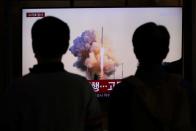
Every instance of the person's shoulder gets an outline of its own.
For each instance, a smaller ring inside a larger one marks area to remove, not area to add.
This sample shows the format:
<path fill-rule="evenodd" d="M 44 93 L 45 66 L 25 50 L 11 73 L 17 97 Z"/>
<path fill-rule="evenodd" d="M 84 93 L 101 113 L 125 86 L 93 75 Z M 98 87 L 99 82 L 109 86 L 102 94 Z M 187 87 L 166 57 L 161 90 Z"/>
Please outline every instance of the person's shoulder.
<path fill-rule="evenodd" d="M 173 79 L 179 80 L 177 81 L 183 80 L 183 79 L 182 75 L 177 74 L 173 73 L 167 73 L 168 77 L 168 78 Z"/>
<path fill-rule="evenodd" d="M 113 94 L 126 93 L 130 92 L 131 89 L 132 91 L 133 85 L 136 81 L 137 81 L 135 77 L 136 76 L 129 76 L 121 80 L 121 82 L 115 86 L 112 92 Z"/>
<path fill-rule="evenodd" d="M 192 92 L 192 88 L 191 83 L 183 78 L 183 76 L 176 74 L 171 74 L 171 72 L 168 76 L 167 83 L 169 84 L 167 84 L 168 86 L 166 87 L 171 89 L 169 90 L 174 90 L 176 92 L 180 93 L 184 92 L 188 93 Z"/>
<path fill-rule="evenodd" d="M 182 75 L 180 75 L 172 73 L 168 73 L 167 80 L 168 83 L 172 85 L 175 84 L 180 85 L 177 87 L 183 87 L 188 86 L 188 81 L 185 80 Z"/>
<path fill-rule="evenodd" d="M 14 81 L 13 82 L 14 85 L 19 86 L 25 86 L 38 84 L 40 85 L 45 84 L 49 85 L 55 83 L 60 84 L 75 85 L 88 86 L 88 82 L 86 78 L 82 76 L 66 71 L 64 71 L 62 72 L 45 73 L 37 73 L 39 74 L 31 73 L 27 74 L 22 77 L 19 78 Z"/>
<path fill-rule="evenodd" d="M 65 79 L 66 77 L 66 82 L 70 84 L 71 85 L 77 85 L 77 88 L 82 88 L 84 90 L 91 90 L 92 86 L 91 88 L 91 85 L 86 78 L 86 77 L 80 75 L 70 72 L 67 71 L 63 73 L 64 77 Z"/>
<path fill-rule="evenodd" d="M 28 80 L 31 76 L 31 74 L 29 73 L 27 74 L 26 74 L 23 76 L 19 77 L 15 79 L 11 82 L 12 85 L 16 85 L 20 83 Z"/>
<path fill-rule="evenodd" d="M 85 86 L 89 86 L 89 83 L 87 79 L 83 76 L 70 72 L 65 70 L 66 71 L 54 73 L 52 77 L 56 77 L 56 79 L 54 78 L 55 80 L 59 81 L 72 85 L 80 85 L 81 87 Z"/>
<path fill-rule="evenodd" d="M 35 74 L 37 73 L 31 73 L 27 74 L 17 80 L 21 81 L 19 80 L 25 80 L 37 78 L 48 78 L 50 77 L 55 78 L 55 77 L 59 79 L 61 78 L 65 78 L 64 77 L 72 79 L 85 80 L 86 78 L 80 75 L 72 73 L 73 72 L 63 71 L 62 72 L 58 72 L 46 73 L 41 73 Z"/>
<path fill-rule="evenodd" d="M 132 87 L 136 85 L 138 86 L 142 85 L 142 83 L 140 79 L 139 79 L 135 76 L 129 76 L 125 78 L 121 80 L 122 81 L 118 84 L 117 85 L 116 87 L 121 88 L 125 88 Z"/>
<path fill-rule="evenodd" d="M 84 76 L 76 74 L 71 72 L 66 71 L 64 72 L 64 76 L 65 76 L 73 80 L 80 81 L 87 81 L 87 80 Z"/>

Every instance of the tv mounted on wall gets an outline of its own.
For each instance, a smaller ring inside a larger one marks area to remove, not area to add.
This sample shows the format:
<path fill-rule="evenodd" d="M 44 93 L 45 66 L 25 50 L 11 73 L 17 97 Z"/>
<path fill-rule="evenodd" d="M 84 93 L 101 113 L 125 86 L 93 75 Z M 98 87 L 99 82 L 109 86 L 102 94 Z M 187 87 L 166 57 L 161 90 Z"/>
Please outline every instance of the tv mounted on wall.
<path fill-rule="evenodd" d="M 70 46 L 67 52 L 63 57 L 62 61 L 66 70 L 73 73 L 81 75 L 87 78 L 91 84 L 98 97 L 109 97 L 110 93 L 114 86 L 120 82 L 124 78 L 134 74 L 136 70 L 138 62 L 133 52 L 132 41 L 132 36 L 136 28 L 147 22 L 154 22 L 166 26 L 170 34 L 170 43 L 169 52 L 164 62 L 170 62 L 178 60 L 182 57 L 182 7 L 151 7 L 137 8 L 132 8 L 44 8 L 22 9 L 22 75 L 29 73 L 29 68 L 36 64 L 36 60 L 33 53 L 31 43 L 32 43 L 31 36 L 31 28 L 35 21 L 46 16 L 54 16 L 66 22 L 69 26 L 71 30 Z"/>

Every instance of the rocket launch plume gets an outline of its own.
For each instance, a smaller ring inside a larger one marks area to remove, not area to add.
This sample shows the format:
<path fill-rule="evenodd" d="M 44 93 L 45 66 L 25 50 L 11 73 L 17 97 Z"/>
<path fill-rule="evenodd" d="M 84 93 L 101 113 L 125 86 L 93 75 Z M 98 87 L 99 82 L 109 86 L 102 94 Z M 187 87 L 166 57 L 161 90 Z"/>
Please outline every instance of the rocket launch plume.
<path fill-rule="evenodd" d="M 112 75 L 115 71 L 115 66 L 119 65 L 118 64 L 113 55 L 111 49 L 107 47 L 103 47 L 102 40 L 100 41 L 102 42 L 97 41 L 97 37 L 95 31 L 93 30 L 87 30 L 83 32 L 82 32 L 81 36 L 79 36 L 73 40 L 73 44 L 69 49 L 74 56 L 77 57 L 77 61 L 72 65 L 83 71 L 85 71 L 89 79 L 93 79 L 94 75 L 100 75 L 101 73 L 101 63 L 103 63 L 102 68 L 104 76 L 108 77 L 108 76 Z M 101 59 L 104 61 L 105 62 L 101 62 Z M 104 54 L 102 50 L 103 48 L 104 52 Z M 102 58 L 101 57 L 102 54 L 103 55 Z"/>

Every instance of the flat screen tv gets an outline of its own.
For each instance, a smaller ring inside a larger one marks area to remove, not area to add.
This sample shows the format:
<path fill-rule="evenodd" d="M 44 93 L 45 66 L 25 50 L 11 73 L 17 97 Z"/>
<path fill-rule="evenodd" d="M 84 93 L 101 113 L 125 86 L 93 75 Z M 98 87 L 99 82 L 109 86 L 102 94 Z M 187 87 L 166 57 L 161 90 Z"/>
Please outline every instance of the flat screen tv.
<path fill-rule="evenodd" d="M 114 86 L 120 82 L 124 78 L 134 74 L 137 68 L 138 62 L 133 51 L 132 40 L 132 36 L 136 28 L 147 22 L 154 22 L 166 26 L 170 34 L 170 41 L 169 52 L 164 62 L 170 62 L 178 60 L 182 57 L 182 7 L 167 7 L 137 8 L 132 8 L 44 8 L 22 9 L 22 75 L 29 73 L 29 68 L 33 66 L 37 62 L 32 51 L 31 29 L 36 20 L 46 16 L 54 16 L 66 22 L 69 26 L 71 30 L 71 35 L 69 48 L 66 54 L 63 56 L 62 61 L 66 70 L 73 73 L 86 77 L 91 84 L 98 98 L 105 97 L 109 97 L 110 93 Z"/>

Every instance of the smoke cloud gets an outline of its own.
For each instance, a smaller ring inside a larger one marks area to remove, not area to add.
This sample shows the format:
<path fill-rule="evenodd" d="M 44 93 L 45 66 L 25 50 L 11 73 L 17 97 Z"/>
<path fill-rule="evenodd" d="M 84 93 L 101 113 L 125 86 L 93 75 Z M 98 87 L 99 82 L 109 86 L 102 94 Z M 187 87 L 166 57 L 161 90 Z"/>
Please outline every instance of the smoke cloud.
<path fill-rule="evenodd" d="M 69 49 L 74 56 L 77 57 L 77 61 L 72 65 L 82 71 L 86 72 L 88 78 L 93 80 L 95 75 L 100 76 L 101 71 L 100 66 L 100 60 L 101 56 L 100 55 L 101 44 L 98 40 L 97 42 L 97 36 L 94 30 L 87 30 L 83 32 L 82 32 L 81 36 L 79 36 L 73 40 L 73 44 Z M 119 65 L 118 64 L 114 57 L 112 53 L 112 50 L 107 46 L 106 48 L 104 45 L 103 49 L 104 47 L 104 66 L 103 70 L 104 76 L 102 76 L 102 79 L 107 79 L 108 76 L 112 75 L 115 71 L 115 67 Z"/>

